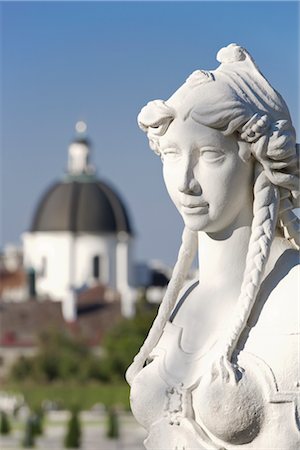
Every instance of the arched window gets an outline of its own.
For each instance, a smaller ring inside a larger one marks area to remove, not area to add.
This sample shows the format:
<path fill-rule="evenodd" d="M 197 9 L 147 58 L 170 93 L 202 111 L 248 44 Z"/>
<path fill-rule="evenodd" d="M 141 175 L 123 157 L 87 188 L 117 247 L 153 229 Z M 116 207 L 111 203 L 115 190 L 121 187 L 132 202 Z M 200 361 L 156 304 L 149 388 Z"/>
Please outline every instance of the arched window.
<path fill-rule="evenodd" d="M 98 255 L 97 255 L 93 257 L 92 266 L 92 268 L 93 278 L 98 280 L 100 279 L 101 267 L 101 257 Z"/>
<path fill-rule="evenodd" d="M 40 276 L 45 277 L 47 274 L 47 259 L 44 255 L 42 258 L 41 268 L 40 275 Z"/>
<path fill-rule="evenodd" d="M 36 274 L 34 269 L 32 268 L 30 268 L 27 273 L 28 284 L 29 296 L 31 298 L 37 297 L 36 296 Z"/>

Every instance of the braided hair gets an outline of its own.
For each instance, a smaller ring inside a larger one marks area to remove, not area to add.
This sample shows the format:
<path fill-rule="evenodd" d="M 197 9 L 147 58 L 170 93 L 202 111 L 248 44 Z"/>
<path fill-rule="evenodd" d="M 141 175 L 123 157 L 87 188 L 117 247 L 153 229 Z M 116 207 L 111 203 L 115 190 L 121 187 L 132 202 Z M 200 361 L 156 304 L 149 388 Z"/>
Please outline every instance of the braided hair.
<path fill-rule="evenodd" d="M 151 148 L 160 156 L 160 137 L 164 135 L 177 114 L 176 105 L 186 109 L 184 117 L 191 116 L 196 122 L 220 130 L 226 135 L 235 134 L 239 144 L 239 156 L 246 161 L 252 154 L 255 159 L 255 171 L 253 211 L 253 219 L 244 275 L 240 293 L 233 316 L 233 320 L 223 338 L 220 359 L 215 361 L 211 370 L 212 380 L 220 375 L 224 381 L 236 381 L 235 367 L 231 363 L 231 358 L 254 305 L 263 277 L 271 246 L 276 230 L 295 248 L 300 247 L 299 230 L 299 220 L 293 210 L 299 203 L 299 148 L 295 141 L 295 133 L 288 110 L 284 101 L 263 76 L 246 50 L 236 44 L 232 44 L 220 50 L 216 58 L 222 63 L 215 71 L 196 70 L 167 102 L 160 100 L 149 102 L 141 111 L 138 117 L 138 123 L 141 129 L 147 133 Z M 142 368 L 145 361 L 159 340 L 182 287 L 195 255 L 197 247 L 197 233 L 185 228 L 183 233 L 182 242 L 172 276 L 156 318 L 144 343 L 126 374 L 127 381 L 131 384 L 135 376 Z"/>

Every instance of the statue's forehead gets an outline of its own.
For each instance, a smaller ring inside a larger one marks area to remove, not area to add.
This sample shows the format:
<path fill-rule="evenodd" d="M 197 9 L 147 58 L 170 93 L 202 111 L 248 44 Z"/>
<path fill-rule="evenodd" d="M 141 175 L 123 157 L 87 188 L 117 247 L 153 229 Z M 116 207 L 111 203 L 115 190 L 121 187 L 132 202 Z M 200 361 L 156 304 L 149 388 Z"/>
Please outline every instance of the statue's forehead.
<path fill-rule="evenodd" d="M 159 139 L 161 148 L 176 145 L 177 146 L 186 146 L 184 145 L 193 146 L 217 146 L 215 147 L 233 145 L 233 137 L 226 136 L 219 130 L 200 123 L 193 118 L 191 114 L 187 117 L 176 116 L 169 126 L 167 130 Z"/>
<path fill-rule="evenodd" d="M 238 99 L 237 93 L 233 90 L 231 86 L 226 83 L 221 79 L 213 80 L 209 82 L 197 85 L 193 85 L 188 81 L 178 88 L 169 98 L 166 102 L 166 104 L 173 108 L 182 116 L 193 110 L 201 109 L 208 105 L 212 106 L 213 105 L 217 106 L 222 101 L 227 101 L 227 102 Z M 244 100 L 245 96 L 241 96 L 240 101 Z"/>

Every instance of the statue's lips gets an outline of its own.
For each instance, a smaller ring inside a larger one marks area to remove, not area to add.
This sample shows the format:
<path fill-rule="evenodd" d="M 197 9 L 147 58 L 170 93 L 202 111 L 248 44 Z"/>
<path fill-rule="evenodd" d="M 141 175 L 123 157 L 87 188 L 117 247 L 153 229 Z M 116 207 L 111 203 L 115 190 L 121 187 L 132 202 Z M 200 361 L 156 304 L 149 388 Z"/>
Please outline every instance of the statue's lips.
<path fill-rule="evenodd" d="M 182 213 L 183 212 L 186 214 L 206 214 L 208 211 L 208 205 L 207 203 L 195 204 L 190 204 L 186 203 L 188 204 L 181 204 Z"/>

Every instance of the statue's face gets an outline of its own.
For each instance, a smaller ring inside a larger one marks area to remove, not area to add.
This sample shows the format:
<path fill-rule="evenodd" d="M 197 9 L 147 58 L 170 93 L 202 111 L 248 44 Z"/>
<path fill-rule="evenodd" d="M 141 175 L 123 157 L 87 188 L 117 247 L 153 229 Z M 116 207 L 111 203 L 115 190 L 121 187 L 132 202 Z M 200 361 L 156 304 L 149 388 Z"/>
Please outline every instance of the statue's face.
<path fill-rule="evenodd" d="M 228 230 L 228 227 L 245 225 L 250 223 L 252 216 L 253 188 L 253 163 L 250 159 L 248 162 L 243 162 L 238 153 L 239 145 L 235 136 L 225 136 L 219 131 L 197 123 L 190 117 L 184 120 L 178 116 L 170 125 L 166 133 L 160 139 L 160 146 L 163 162 L 163 170 L 166 186 L 170 196 L 183 218 L 186 226 L 194 231 L 204 231 L 213 233 Z"/>

